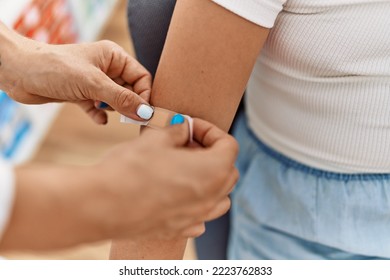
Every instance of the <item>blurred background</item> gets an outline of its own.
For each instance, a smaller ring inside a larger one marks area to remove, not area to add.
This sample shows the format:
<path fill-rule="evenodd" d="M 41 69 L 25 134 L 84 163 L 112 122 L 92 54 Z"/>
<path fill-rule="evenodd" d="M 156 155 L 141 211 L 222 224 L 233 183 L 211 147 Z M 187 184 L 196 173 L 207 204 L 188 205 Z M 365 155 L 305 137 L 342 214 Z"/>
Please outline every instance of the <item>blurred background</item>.
<path fill-rule="evenodd" d="M 54 163 L 80 165 L 95 163 L 105 151 L 116 144 L 134 138 L 138 133 L 139 127 L 121 124 L 117 113 L 110 113 L 108 126 L 96 126 L 77 106 L 70 104 L 61 105 L 53 104 L 41 106 L 26 106 L 18 104 L 9 99 L 4 93 L 0 92 L 0 157 L 14 164 L 30 161 L 41 163 Z M 108 39 L 114 41 L 120 45 L 130 54 L 134 54 L 128 31 L 126 15 L 126 0 L 16 0 L 10 1 L 0 0 L 0 19 L 8 25 L 24 35 L 38 40 L 56 44 L 93 41 L 103 39 Z M 8 259 L 107 259 L 111 242 L 107 241 L 96 244 L 90 244 L 62 251 L 36 254 L 32 253 L 11 253 L 4 255 Z M 193 242 L 189 241 L 184 259 L 195 259 Z M 26 231 L 26 238 L 30 235 Z"/>

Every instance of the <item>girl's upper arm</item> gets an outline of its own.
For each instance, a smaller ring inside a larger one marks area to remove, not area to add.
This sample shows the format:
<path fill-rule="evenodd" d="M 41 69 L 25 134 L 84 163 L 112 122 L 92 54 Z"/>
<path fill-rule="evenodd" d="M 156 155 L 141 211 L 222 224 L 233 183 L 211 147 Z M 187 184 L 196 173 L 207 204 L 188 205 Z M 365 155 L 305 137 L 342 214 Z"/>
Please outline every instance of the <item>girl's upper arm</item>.
<path fill-rule="evenodd" d="M 196 117 L 203 118 L 215 124 L 227 131 L 230 126 L 255 62 L 268 35 L 269 29 L 255 24 L 233 13 L 209 0 L 178 0 L 175 9 L 153 87 L 151 100 L 152 104 Z"/>

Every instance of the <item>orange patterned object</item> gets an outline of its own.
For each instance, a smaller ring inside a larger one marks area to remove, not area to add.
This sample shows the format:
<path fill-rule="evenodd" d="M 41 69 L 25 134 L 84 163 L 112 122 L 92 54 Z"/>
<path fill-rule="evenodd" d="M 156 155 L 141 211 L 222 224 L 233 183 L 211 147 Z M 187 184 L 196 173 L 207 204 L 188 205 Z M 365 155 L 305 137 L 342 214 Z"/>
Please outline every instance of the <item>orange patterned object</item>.
<path fill-rule="evenodd" d="M 63 0 L 33 0 L 22 12 L 18 19 L 16 21 L 13 27 L 20 34 L 31 38 L 40 41 L 53 44 L 58 44 L 73 43 L 77 41 L 78 37 L 75 27 L 74 20 L 70 12 L 67 1 Z"/>

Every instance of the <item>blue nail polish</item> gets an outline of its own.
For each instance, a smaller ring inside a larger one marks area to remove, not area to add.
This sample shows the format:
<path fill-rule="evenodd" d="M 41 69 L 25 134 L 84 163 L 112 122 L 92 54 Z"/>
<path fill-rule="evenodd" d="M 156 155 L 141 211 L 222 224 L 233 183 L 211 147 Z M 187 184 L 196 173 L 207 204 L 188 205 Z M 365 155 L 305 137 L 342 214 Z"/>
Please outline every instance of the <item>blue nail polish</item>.
<path fill-rule="evenodd" d="M 171 120 L 170 125 L 183 124 L 185 120 L 184 116 L 180 114 L 176 114 L 176 116 L 175 114 Z"/>
<path fill-rule="evenodd" d="M 100 102 L 99 106 L 97 107 L 100 109 L 105 109 L 109 107 L 109 105 L 108 104 L 104 102 Z"/>

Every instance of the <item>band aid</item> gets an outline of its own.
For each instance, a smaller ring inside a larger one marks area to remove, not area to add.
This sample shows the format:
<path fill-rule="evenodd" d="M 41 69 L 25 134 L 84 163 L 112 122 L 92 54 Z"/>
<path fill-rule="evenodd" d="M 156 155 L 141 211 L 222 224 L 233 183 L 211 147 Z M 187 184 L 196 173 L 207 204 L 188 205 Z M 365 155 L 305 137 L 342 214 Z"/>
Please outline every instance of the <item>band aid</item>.
<path fill-rule="evenodd" d="M 185 115 L 183 116 L 187 119 L 189 127 L 189 142 L 192 143 L 193 141 L 193 118 L 187 115 Z"/>
<path fill-rule="evenodd" d="M 120 121 L 123 123 L 127 123 L 144 126 L 150 127 L 155 129 L 162 128 L 170 126 L 171 119 L 178 113 L 162 108 L 158 107 L 154 107 L 154 111 L 153 115 L 151 119 L 147 121 L 137 121 L 122 115 Z M 190 132 L 189 142 L 193 142 L 193 120 L 190 116 L 184 115 L 183 115 L 186 119 L 188 123 L 189 127 L 189 134 Z"/>
<path fill-rule="evenodd" d="M 170 125 L 170 122 L 173 117 L 173 116 L 178 113 L 169 110 L 157 107 L 154 107 L 154 111 L 153 115 L 151 119 L 147 121 L 137 121 L 122 115 L 121 118 L 121 122 L 125 123 L 129 123 L 138 125 L 147 126 L 153 128 L 162 128 L 166 127 Z"/>

